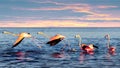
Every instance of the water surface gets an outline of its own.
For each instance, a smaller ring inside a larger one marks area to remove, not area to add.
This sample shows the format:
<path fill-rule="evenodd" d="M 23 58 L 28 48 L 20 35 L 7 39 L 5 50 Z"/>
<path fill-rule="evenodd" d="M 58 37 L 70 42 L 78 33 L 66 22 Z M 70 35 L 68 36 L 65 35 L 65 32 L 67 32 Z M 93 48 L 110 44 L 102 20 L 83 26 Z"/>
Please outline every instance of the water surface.
<path fill-rule="evenodd" d="M 0 68 L 23 68 L 21 67 L 30 68 L 81 68 L 119 68 L 120 66 L 120 58 L 119 60 L 120 54 L 120 32 L 120 28 L 0 28 Z M 78 41 L 73 37 L 77 34 L 81 34 L 80 35 L 82 38 L 82 43 L 90 44 L 90 43 L 94 44 L 99 47 L 99 49 L 95 51 L 95 53 L 91 55 L 89 54 L 85 54 L 79 49 L 78 45 Z M 64 39 L 68 41 L 64 43 L 64 41 L 60 42 L 60 43 L 53 47 L 49 47 L 51 46 L 44 44 L 40 44 L 42 43 L 46 43 L 49 39 L 46 38 L 41 35 L 38 35 L 37 32 L 43 32 L 50 36 L 53 36 L 58 33 L 63 35 L 67 37 Z M 2 34 L 2 31 L 9 31 L 14 33 L 27 32 L 31 33 L 36 39 L 31 39 L 26 38 L 16 47 L 12 49 L 11 48 L 12 45 L 17 38 L 16 36 Z M 106 46 L 107 41 L 106 40 L 103 36 L 107 34 L 110 34 L 111 38 L 111 40 L 110 44 L 116 47 L 116 52 L 117 53 L 113 54 L 108 53 Z M 66 50 L 70 49 L 68 47 L 63 51 L 61 53 L 60 49 L 66 44 L 68 44 L 70 45 L 78 50 L 77 52 L 69 52 Z M 42 46 L 42 48 L 36 47 L 38 46 Z"/>

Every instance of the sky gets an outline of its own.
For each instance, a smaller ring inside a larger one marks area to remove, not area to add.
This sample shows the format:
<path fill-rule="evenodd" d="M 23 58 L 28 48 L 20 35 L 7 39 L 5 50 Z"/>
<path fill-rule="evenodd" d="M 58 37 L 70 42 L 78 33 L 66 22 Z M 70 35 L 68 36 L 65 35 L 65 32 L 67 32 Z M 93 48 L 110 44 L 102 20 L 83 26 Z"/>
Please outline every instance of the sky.
<path fill-rule="evenodd" d="M 0 27 L 120 27 L 120 0 L 0 0 Z"/>

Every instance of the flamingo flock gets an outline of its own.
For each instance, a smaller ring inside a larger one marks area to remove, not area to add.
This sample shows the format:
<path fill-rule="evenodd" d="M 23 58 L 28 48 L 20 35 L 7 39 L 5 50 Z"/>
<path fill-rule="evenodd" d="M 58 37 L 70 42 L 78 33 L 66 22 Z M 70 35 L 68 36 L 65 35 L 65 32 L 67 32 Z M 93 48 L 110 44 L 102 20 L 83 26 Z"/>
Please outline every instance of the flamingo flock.
<path fill-rule="evenodd" d="M 89 43 L 91 44 L 86 44 L 82 42 L 82 39 L 80 35 L 78 34 L 76 35 L 75 36 L 75 37 L 78 41 L 78 46 L 82 52 L 84 52 L 88 54 L 94 54 L 95 50 L 98 49 L 99 49 L 99 47 L 94 45 L 95 44 Z M 49 39 L 48 42 L 44 43 L 47 44 L 51 45 L 49 46 L 54 46 L 58 44 L 60 42 L 66 38 L 66 37 L 61 34 L 57 34 L 51 37 L 50 37 L 42 32 L 38 32 L 37 34 L 41 35 Z M 30 33 L 24 32 L 17 34 L 11 32 L 5 31 L 1 32 L 4 34 L 10 34 L 14 36 L 18 36 L 18 37 L 13 44 L 11 48 L 13 48 L 17 46 L 21 43 L 24 38 L 32 38 L 33 37 Z M 106 36 L 105 34 L 105 38 L 107 41 L 107 46 L 108 52 L 112 54 L 115 53 L 116 49 L 117 48 L 111 45 L 110 44 L 110 36 L 108 33 Z M 78 51 L 74 48 L 71 48 L 71 50 L 75 52 L 76 51 Z"/>

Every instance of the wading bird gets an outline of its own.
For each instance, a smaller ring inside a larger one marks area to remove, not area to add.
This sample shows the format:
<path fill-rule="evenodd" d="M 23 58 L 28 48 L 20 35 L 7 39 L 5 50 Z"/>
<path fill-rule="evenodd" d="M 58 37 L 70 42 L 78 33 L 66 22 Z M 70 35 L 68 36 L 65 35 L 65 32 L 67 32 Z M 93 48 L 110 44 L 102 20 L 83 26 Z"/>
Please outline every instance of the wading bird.
<path fill-rule="evenodd" d="M 105 34 L 105 39 L 107 39 L 107 44 L 108 52 L 112 54 L 114 54 L 116 50 L 116 48 L 115 47 L 110 45 L 110 35 L 108 33 L 106 36 Z"/>
<path fill-rule="evenodd" d="M 78 44 L 80 48 L 81 49 L 85 52 L 91 54 L 93 54 L 95 49 L 95 48 L 99 48 L 93 44 L 88 44 L 90 45 L 84 44 L 82 44 L 82 40 L 80 36 L 81 35 L 76 35 L 75 38 L 78 38 Z"/>

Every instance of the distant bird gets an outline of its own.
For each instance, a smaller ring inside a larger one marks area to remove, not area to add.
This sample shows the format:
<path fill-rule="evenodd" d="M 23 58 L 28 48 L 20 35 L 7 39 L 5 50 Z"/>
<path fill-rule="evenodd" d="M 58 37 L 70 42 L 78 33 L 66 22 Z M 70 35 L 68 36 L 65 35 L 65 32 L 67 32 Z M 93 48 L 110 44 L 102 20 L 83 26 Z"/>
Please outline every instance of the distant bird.
<path fill-rule="evenodd" d="M 109 53 L 113 53 L 112 54 L 116 51 L 116 47 L 110 45 L 110 35 L 108 33 L 106 36 L 105 34 L 105 39 L 107 39 L 107 46 Z"/>
<path fill-rule="evenodd" d="M 16 47 L 17 45 L 21 43 L 21 42 L 24 38 L 28 38 L 32 37 L 30 34 L 30 33 L 23 32 L 19 34 L 17 39 L 13 45 L 12 48 Z"/>
<path fill-rule="evenodd" d="M 84 44 L 82 44 L 82 40 L 80 35 L 77 35 L 74 37 L 79 39 L 78 44 L 80 48 L 84 51 L 88 53 L 94 52 L 95 48 L 99 48 L 93 44 L 88 44 L 90 45 Z"/>
<path fill-rule="evenodd" d="M 39 34 L 49 39 L 50 37 L 43 32 L 37 32 L 37 34 Z"/>
<path fill-rule="evenodd" d="M 5 34 L 9 34 L 14 36 L 18 36 L 19 35 L 8 31 L 4 31 L 1 33 Z"/>

